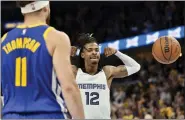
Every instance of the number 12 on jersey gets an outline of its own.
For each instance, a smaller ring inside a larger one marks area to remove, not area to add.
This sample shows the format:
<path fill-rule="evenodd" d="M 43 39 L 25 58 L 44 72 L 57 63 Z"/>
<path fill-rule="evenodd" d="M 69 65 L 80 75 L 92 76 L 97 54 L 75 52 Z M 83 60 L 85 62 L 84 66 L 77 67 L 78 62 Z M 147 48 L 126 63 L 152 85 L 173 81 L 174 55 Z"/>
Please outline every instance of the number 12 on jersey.
<path fill-rule="evenodd" d="M 20 87 L 20 86 L 25 87 L 27 86 L 27 61 L 26 57 L 23 58 L 19 57 L 17 58 L 16 59 L 15 66 L 16 64 L 15 69 L 15 86 Z"/>
<path fill-rule="evenodd" d="M 89 105 L 99 105 L 99 99 L 98 101 L 99 97 L 99 93 L 98 92 L 94 92 L 88 93 L 90 92 L 85 92 L 86 98 L 86 104 Z"/>

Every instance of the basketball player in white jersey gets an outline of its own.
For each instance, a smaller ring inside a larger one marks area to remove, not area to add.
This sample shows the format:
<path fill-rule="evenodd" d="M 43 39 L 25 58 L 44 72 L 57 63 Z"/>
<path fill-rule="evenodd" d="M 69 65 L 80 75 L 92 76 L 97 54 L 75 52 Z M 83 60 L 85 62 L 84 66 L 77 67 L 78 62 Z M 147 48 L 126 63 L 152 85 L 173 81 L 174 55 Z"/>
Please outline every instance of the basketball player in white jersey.
<path fill-rule="evenodd" d="M 121 78 L 132 75 L 140 70 L 140 66 L 135 60 L 113 48 L 105 48 L 104 53 L 106 57 L 107 57 L 114 54 L 115 55 L 126 65 L 113 66 L 107 65 L 102 68 L 103 69 L 99 68 L 99 63 L 100 57 L 99 46 L 97 42 L 96 43 L 96 39 L 89 34 L 81 34 L 81 35 L 78 40 L 81 45 L 80 46 L 80 55 L 79 53 L 80 61 L 79 66 L 72 65 L 73 70 L 75 77 L 76 75 L 76 80 L 80 89 L 84 108 L 85 116 L 86 119 L 110 119 L 111 110 L 110 107 L 110 88 L 113 78 Z M 73 46 L 71 51 L 71 56 L 74 56 L 77 50 L 77 48 Z"/>

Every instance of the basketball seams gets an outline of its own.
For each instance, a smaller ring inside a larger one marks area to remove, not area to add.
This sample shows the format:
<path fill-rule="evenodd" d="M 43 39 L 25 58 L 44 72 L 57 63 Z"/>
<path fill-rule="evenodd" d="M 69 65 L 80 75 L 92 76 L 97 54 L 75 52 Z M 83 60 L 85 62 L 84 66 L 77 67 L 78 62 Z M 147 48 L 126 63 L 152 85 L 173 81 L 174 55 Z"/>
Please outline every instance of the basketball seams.
<path fill-rule="evenodd" d="M 172 39 L 170 39 L 171 43 L 171 50 L 170 48 L 171 53 L 168 61 L 169 63 L 172 55 L 173 48 L 172 43 Z M 166 37 L 165 36 L 165 38 L 166 38 Z"/>
<path fill-rule="evenodd" d="M 174 62 L 179 58 L 181 51 L 181 47 L 178 41 L 172 37 L 166 36 L 162 37 L 161 37 L 156 40 L 153 45 L 152 49 L 152 53 L 154 57 L 159 63 L 166 64 L 170 64 Z M 171 40 L 171 44 L 170 46 L 170 42 Z"/>
<path fill-rule="evenodd" d="M 180 54 L 179 44 L 178 46 L 177 44 L 178 48 L 176 49 L 178 49 L 175 55 L 177 58 L 178 56 L 176 55 Z"/>
<path fill-rule="evenodd" d="M 174 57 L 177 59 L 179 56 L 181 52 L 180 47 L 180 45 L 175 42 L 176 46 L 174 46 L 175 48 L 175 50 L 172 55 Z"/>
<path fill-rule="evenodd" d="M 158 60 L 159 60 L 165 63 L 165 61 L 161 60 L 155 53 L 154 51 L 153 54 Z"/>
<path fill-rule="evenodd" d="M 176 44 L 176 46 L 174 46 L 176 48 L 175 51 L 173 52 L 173 55 L 174 53 L 177 53 L 175 54 L 175 57 L 180 57 L 178 55 L 180 55 L 181 52 L 181 47 L 178 41 L 175 41 L 175 39 L 173 39 L 173 43 Z M 173 56 L 174 56 L 174 55 Z"/>
<path fill-rule="evenodd" d="M 152 46 L 152 50 L 153 52 L 152 53 L 154 54 L 157 59 L 165 63 L 165 61 L 160 59 L 155 52 L 155 50 L 153 50 L 154 49 L 156 44 L 154 42 L 153 48 Z"/>
<path fill-rule="evenodd" d="M 160 40 L 160 45 L 162 54 L 165 59 L 169 62 L 167 58 L 165 56 L 162 48 L 161 39 L 163 38 L 158 39 Z M 166 37 L 165 38 L 166 40 Z"/>

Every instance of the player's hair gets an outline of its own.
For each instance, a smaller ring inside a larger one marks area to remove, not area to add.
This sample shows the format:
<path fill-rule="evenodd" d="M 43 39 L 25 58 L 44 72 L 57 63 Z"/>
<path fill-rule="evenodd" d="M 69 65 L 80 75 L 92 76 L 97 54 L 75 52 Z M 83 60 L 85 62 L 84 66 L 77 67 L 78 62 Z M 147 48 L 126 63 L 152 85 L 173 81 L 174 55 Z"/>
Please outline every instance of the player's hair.
<path fill-rule="evenodd" d="M 97 43 L 98 45 L 98 43 L 95 37 L 92 36 L 92 34 L 86 33 L 88 34 L 83 33 L 79 34 L 79 35 L 77 39 L 77 45 L 81 48 L 83 49 L 86 44 L 91 43 Z"/>
<path fill-rule="evenodd" d="M 25 7 L 26 5 L 31 3 L 35 1 L 16 1 L 17 8 L 18 7 Z"/>
<path fill-rule="evenodd" d="M 95 37 L 92 36 L 92 34 L 87 33 L 83 33 L 78 35 L 80 36 L 77 38 L 77 45 L 80 49 L 79 56 L 79 63 L 78 67 L 81 68 L 85 68 L 85 64 L 84 60 L 81 56 L 81 54 L 83 51 L 86 44 L 93 43 L 97 43 L 98 45 L 98 43 Z M 100 61 L 99 64 L 98 62 L 99 66 L 98 68 L 100 68 L 101 64 L 100 66 Z"/>
<path fill-rule="evenodd" d="M 24 7 L 29 4 L 33 2 L 36 2 L 34 1 L 16 1 L 16 6 L 20 8 L 23 7 Z M 40 12 L 42 9 L 38 10 L 34 12 Z"/>

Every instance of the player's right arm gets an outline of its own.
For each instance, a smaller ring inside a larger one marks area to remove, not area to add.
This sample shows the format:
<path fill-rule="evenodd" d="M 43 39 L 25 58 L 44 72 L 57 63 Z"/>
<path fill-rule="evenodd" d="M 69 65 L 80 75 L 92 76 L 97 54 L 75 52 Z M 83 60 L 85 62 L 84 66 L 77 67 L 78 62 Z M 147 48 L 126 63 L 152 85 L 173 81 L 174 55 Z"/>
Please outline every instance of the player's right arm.
<path fill-rule="evenodd" d="M 70 41 L 68 37 L 65 33 L 54 30 L 52 30 L 48 33 L 47 38 L 48 41 L 46 43 L 48 47 L 48 49 L 53 57 L 53 62 L 56 73 L 60 83 L 63 95 L 64 98 L 68 109 L 73 118 L 78 119 L 84 119 L 84 112 L 81 97 L 79 89 L 75 81 L 75 79 L 72 70 L 70 60 L 70 49 L 71 51 Z"/>

